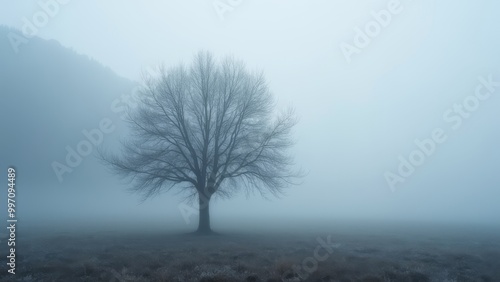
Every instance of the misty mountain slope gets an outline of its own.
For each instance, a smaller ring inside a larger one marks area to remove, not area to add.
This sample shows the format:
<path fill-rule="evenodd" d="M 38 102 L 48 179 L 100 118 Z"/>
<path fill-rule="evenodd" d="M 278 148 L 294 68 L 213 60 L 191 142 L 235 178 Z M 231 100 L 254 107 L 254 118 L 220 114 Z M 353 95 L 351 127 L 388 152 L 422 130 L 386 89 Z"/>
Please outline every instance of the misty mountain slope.
<path fill-rule="evenodd" d="M 65 148 L 69 146 L 76 150 L 77 143 L 86 139 L 81 130 L 97 128 L 103 118 L 110 118 L 115 124 L 119 123 L 119 115 L 112 110 L 113 101 L 122 95 L 130 93 L 136 84 L 117 75 L 112 70 L 89 58 L 65 47 L 53 40 L 48 41 L 35 37 L 20 46 L 17 55 L 13 50 L 8 36 L 11 31 L 20 35 L 20 31 L 0 26 L 0 83 L 2 111 L 0 115 L 2 122 L 0 129 L 2 133 L 1 148 L 2 169 L 7 166 L 22 166 L 21 181 L 29 181 L 38 185 L 58 183 L 58 179 L 51 166 L 53 161 L 57 161 L 64 165 L 67 152 Z"/>

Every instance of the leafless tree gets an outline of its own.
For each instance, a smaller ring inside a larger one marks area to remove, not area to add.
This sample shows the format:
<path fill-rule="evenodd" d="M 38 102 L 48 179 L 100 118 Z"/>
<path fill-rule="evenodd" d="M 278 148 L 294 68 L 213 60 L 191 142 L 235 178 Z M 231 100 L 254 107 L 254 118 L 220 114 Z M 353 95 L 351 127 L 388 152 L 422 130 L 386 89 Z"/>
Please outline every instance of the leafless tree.
<path fill-rule="evenodd" d="M 199 200 L 199 223 L 197 233 L 211 233 L 209 210 L 210 199 L 215 196 L 229 197 L 240 188 L 248 192 L 257 191 L 264 196 L 269 192 L 274 195 L 281 195 L 283 191 L 300 174 L 292 168 L 293 162 L 288 150 L 293 143 L 291 139 L 291 129 L 298 122 L 292 109 L 274 115 L 275 104 L 263 75 L 247 71 L 243 63 L 229 58 L 217 62 L 210 53 L 201 52 L 196 55 L 190 68 L 179 66 L 171 69 L 159 68 L 158 75 L 145 79 L 146 85 L 142 92 L 141 103 L 129 116 L 133 136 L 122 143 L 123 149 L 122 154 L 101 153 L 102 158 L 119 174 L 130 178 L 133 183 L 133 190 L 142 194 L 146 198 L 156 195 L 160 192 L 178 188 Z"/>

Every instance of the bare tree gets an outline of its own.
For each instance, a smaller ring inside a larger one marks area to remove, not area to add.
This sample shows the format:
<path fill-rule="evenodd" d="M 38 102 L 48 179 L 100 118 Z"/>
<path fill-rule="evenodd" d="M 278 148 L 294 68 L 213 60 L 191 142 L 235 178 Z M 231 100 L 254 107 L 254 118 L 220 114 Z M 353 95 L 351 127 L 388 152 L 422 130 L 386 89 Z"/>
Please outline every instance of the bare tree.
<path fill-rule="evenodd" d="M 291 130 L 297 121 L 292 109 L 274 116 L 274 101 L 262 74 L 249 73 L 243 64 L 230 58 L 217 62 L 210 53 L 201 52 L 195 57 L 191 68 L 187 69 L 183 65 L 167 70 L 160 68 L 158 77 L 149 77 L 143 90 L 140 106 L 128 116 L 134 136 L 123 143 L 123 151 L 121 155 L 107 153 L 102 155 L 103 159 L 119 174 L 130 178 L 133 182 L 133 190 L 141 193 L 147 198 L 176 187 L 181 189 L 199 200 L 199 223 L 197 233 L 211 233 L 209 210 L 210 199 L 216 195 L 228 197 L 241 188 L 249 192 L 257 190 L 264 196 L 269 192 L 275 195 L 280 195 L 285 187 L 299 174 L 292 169 L 292 159 L 287 150 L 292 145 Z"/>

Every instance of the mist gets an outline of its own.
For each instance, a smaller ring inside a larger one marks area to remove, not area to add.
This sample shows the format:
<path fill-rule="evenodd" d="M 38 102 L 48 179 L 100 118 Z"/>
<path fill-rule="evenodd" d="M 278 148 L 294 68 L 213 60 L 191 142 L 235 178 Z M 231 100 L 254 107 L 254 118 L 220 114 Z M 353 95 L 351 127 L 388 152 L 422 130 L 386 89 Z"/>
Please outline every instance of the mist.
<path fill-rule="evenodd" d="M 8 168 L 15 168 L 17 236 L 63 232 L 96 232 L 181 234 L 194 231 L 198 225 L 198 202 L 186 201 L 182 186 L 144 200 L 139 193 L 131 193 L 134 183 L 115 174 L 99 157 L 99 149 L 120 154 L 123 142 L 133 134 L 126 116 L 139 108 L 141 94 L 148 77 L 158 77 L 158 67 L 190 66 L 197 52 L 208 51 L 218 60 L 228 57 L 240 60 L 250 72 L 262 72 L 276 103 L 274 114 L 293 106 L 299 119 L 291 134 L 294 144 L 289 151 L 294 161 L 294 168 L 305 172 L 296 185 L 289 185 L 279 197 L 238 186 L 230 198 L 214 196 L 210 204 L 211 228 L 221 234 L 318 234 L 342 232 L 364 235 L 386 231 L 416 238 L 425 230 L 432 234 L 467 234 L 470 230 L 498 239 L 500 207 L 500 172 L 498 110 L 500 106 L 500 48 L 498 11 L 500 4 L 494 1 L 473 2 L 388 0 L 382 1 L 226 1 L 89 1 L 42 0 L 21 2 L 2 1 L 0 12 L 0 60 L 1 118 L 0 161 L 6 184 Z M 1 221 L 8 222 L 7 201 L 0 202 Z"/>

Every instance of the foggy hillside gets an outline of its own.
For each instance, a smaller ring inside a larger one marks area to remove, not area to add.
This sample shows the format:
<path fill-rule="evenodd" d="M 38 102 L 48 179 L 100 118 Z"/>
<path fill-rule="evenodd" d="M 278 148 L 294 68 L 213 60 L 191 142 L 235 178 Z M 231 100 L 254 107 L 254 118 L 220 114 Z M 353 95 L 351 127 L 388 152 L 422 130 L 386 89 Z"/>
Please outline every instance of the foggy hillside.
<path fill-rule="evenodd" d="M 86 177 L 85 172 L 97 176 L 104 171 L 95 157 L 96 148 L 93 144 L 92 155 L 82 158 L 82 166 L 70 172 L 61 172 L 61 182 L 52 165 L 54 161 L 66 165 L 67 145 L 76 152 L 79 141 L 88 139 L 81 131 L 98 128 L 102 119 L 109 119 L 116 129 L 103 137 L 103 143 L 116 141 L 117 133 L 124 128 L 122 117 L 125 113 L 126 105 L 121 99 L 126 96 L 131 96 L 136 88 L 137 84 L 116 74 L 109 68 L 86 56 L 64 47 L 56 41 L 34 38 L 24 47 L 22 52 L 15 54 L 9 42 L 5 40 L 0 41 L 0 84 L 2 88 L 2 132 L 18 132 L 14 136 L 2 138 L 2 148 L 0 155 L 4 164 L 24 164 L 21 174 L 29 177 L 19 178 L 19 183 L 23 188 L 18 193 L 24 197 L 25 206 L 37 206 L 43 210 L 37 215 L 44 215 L 49 209 L 42 208 L 51 206 L 60 212 L 59 208 L 55 207 L 68 187 Z M 0 36 L 6 39 L 9 33 L 21 31 L 1 26 Z M 29 213 L 26 209 L 26 221 L 35 223 L 38 219 L 30 219 Z"/>
<path fill-rule="evenodd" d="M 7 121 L 2 123 L 2 132 L 13 132 L 20 128 L 24 129 L 14 138 L 2 138 L 2 158 L 7 163 L 25 163 L 24 172 L 31 177 L 20 181 L 30 185 L 42 185 L 59 183 L 51 167 L 52 160 L 62 159 L 66 153 L 60 149 L 82 140 L 82 129 L 96 127 L 102 118 L 109 115 L 116 123 L 120 120 L 110 114 L 111 104 L 113 100 L 132 90 L 134 83 L 122 77 L 117 76 L 113 71 L 94 60 L 62 46 L 56 41 L 33 38 L 19 54 L 14 54 L 8 40 L 0 40 L 0 84 L 2 88 L 2 120 Z M 0 27 L 0 36 L 5 39 L 10 31 L 21 32 L 5 27 Z"/>

